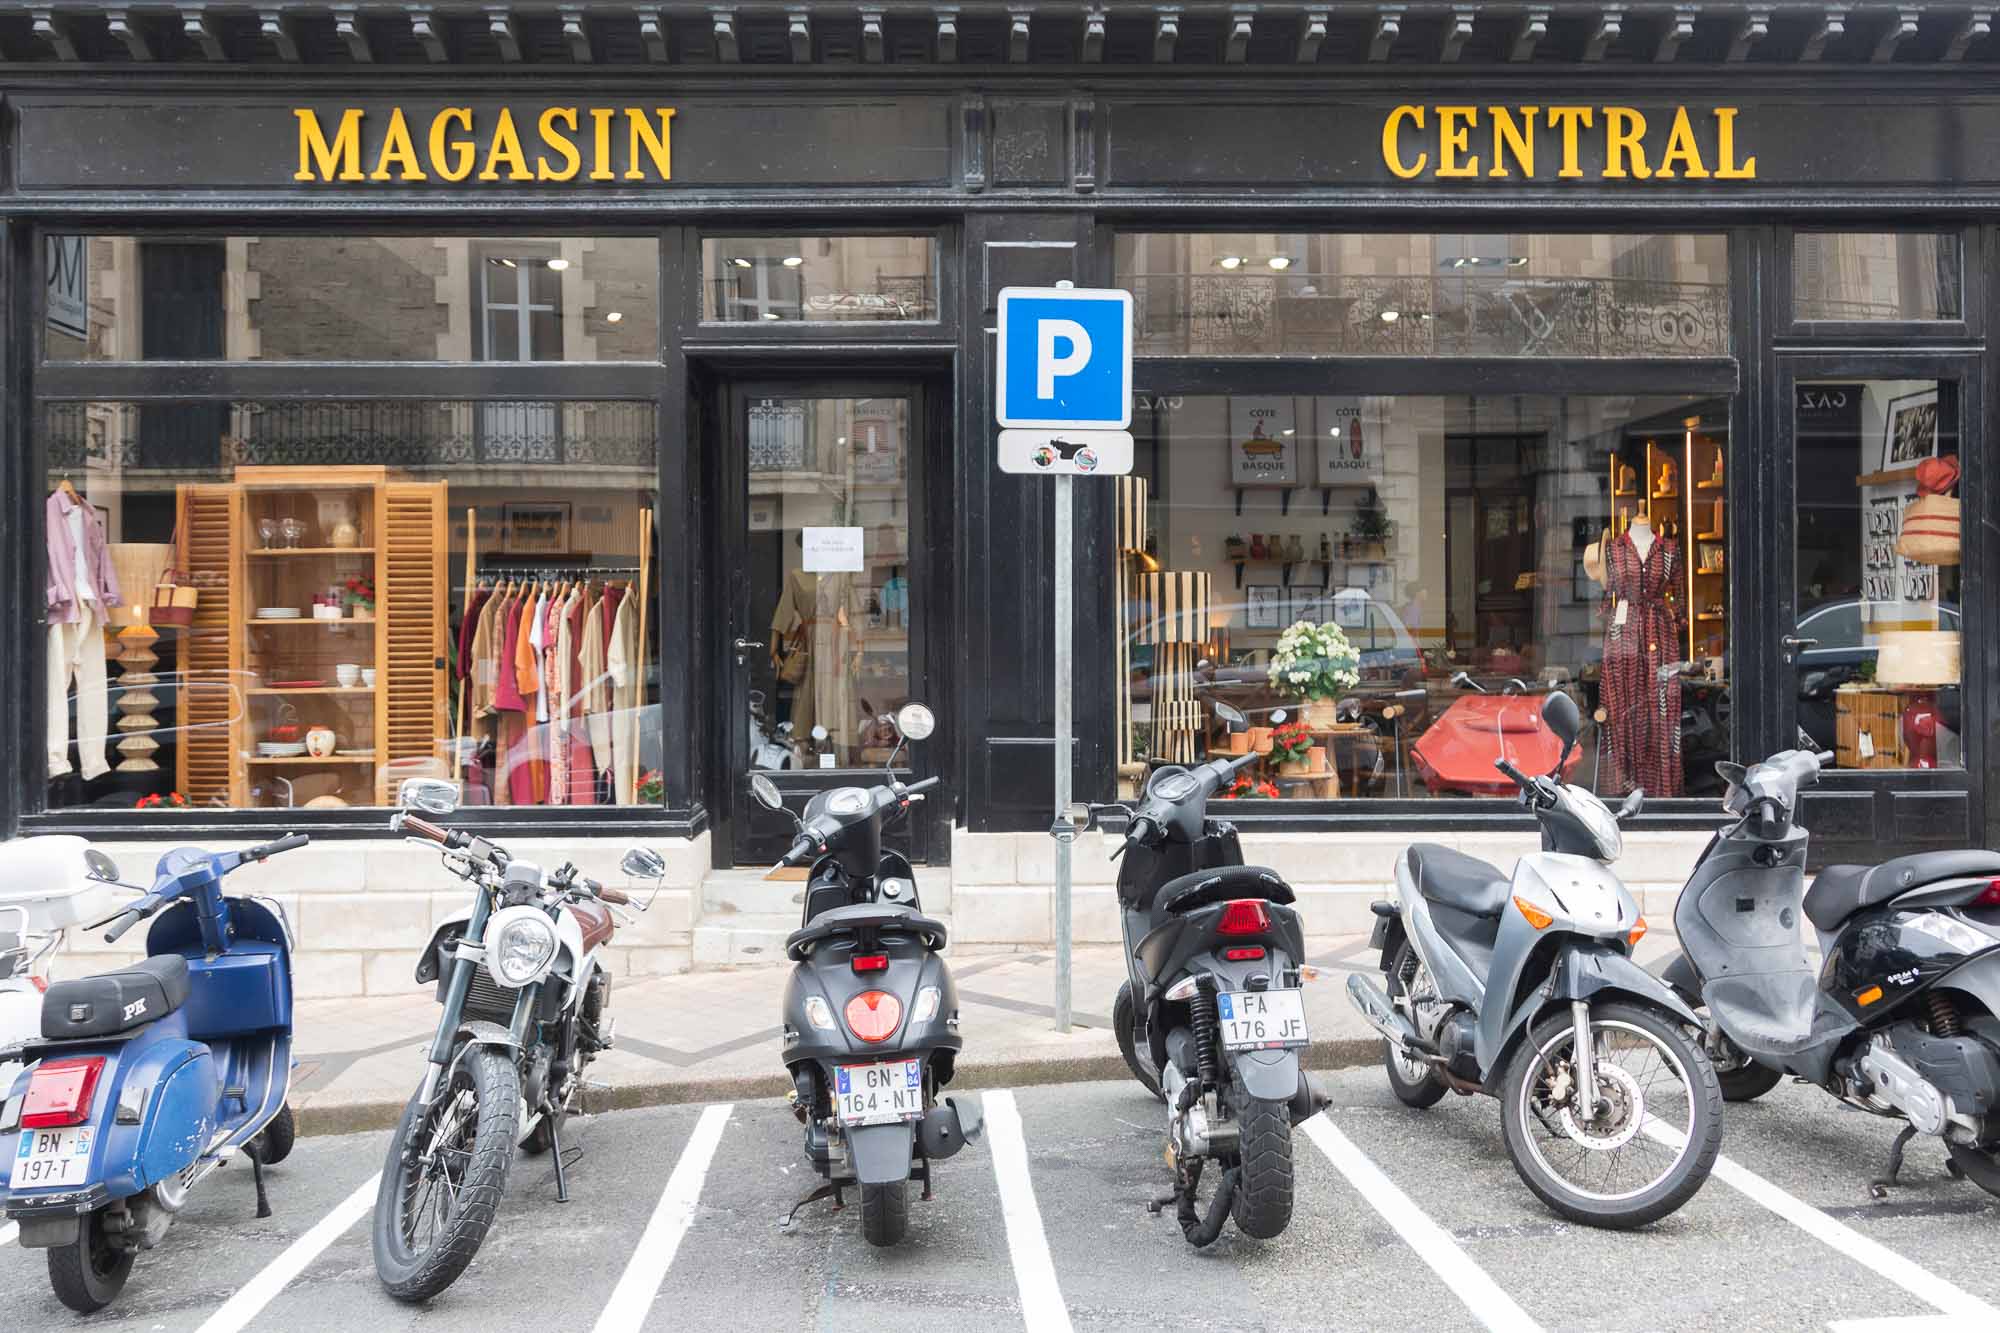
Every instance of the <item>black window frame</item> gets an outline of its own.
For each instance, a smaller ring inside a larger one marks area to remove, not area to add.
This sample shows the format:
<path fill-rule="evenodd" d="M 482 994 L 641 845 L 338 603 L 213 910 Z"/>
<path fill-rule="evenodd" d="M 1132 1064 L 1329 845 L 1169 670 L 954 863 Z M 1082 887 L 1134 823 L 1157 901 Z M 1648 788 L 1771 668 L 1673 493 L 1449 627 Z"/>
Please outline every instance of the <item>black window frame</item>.
<path fill-rule="evenodd" d="M 1774 301 L 1774 342 L 1782 349 L 1794 344 L 1829 344 L 1850 343 L 1918 348 L 1967 343 L 1985 338 L 1986 318 L 1982 305 L 1984 257 L 1979 229 L 1968 226 L 1912 226 L 1907 219 L 1898 220 L 1838 217 L 1807 225 L 1788 224 L 1778 227 L 1769 287 Z M 1796 311 L 1797 239 L 1802 235 L 1871 233 L 1936 235 L 1954 238 L 1959 250 L 1960 316 L 1951 320 L 1815 320 L 1799 318 Z"/>

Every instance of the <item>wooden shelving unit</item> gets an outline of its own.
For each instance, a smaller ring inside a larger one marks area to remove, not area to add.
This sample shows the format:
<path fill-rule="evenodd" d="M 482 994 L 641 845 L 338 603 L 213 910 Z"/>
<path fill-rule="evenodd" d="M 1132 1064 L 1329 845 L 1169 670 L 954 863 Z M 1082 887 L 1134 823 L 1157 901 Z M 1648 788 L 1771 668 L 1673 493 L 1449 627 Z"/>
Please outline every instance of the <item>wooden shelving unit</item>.
<path fill-rule="evenodd" d="M 1636 514 L 1645 513 L 1657 534 L 1677 539 L 1687 574 L 1683 591 L 1687 610 L 1686 654 L 1691 660 L 1726 655 L 1728 582 L 1724 552 L 1727 532 L 1727 484 L 1720 470 L 1726 455 L 1724 442 L 1702 431 L 1699 417 L 1683 420 L 1679 436 L 1653 435 L 1643 438 L 1643 475 L 1625 460 L 1630 451 L 1612 457 L 1609 493 L 1613 502 L 1613 536 L 1624 534 Z M 1661 486 L 1663 468 L 1671 464 L 1671 485 Z"/>

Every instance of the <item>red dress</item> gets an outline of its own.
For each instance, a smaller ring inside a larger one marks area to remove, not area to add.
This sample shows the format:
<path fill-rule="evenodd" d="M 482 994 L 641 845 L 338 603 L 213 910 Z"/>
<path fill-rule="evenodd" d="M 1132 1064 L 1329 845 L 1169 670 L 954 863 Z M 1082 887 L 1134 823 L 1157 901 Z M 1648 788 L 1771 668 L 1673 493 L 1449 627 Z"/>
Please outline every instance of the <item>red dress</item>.
<path fill-rule="evenodd" d="M 1684 773 L 1681 754 L 1681 686 L 1678 674 L 1662 682 L 1657 669 L 1682 658 L 1685 621 L 1681 586 L 1684 574 L 1676 540 L 1657 536 L 1642 560 L 1629 534 L 1621 534 L 1605 551 L 1605 592 L 1599 609 L 1605 624 L 1602 702 L 1607 714 L 1609 772 L 1600 777 L 1600 790 L 1619 793 L 1639 786 L 1652 796 L 1677 796 L 1684 792 Z"/>

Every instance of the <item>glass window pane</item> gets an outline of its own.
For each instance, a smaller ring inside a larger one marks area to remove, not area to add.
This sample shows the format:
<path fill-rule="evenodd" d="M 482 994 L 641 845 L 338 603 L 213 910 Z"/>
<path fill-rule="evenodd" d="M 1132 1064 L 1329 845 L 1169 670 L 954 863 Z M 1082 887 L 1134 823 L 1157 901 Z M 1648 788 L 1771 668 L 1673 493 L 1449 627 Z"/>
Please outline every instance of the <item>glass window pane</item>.
<path fill-rule="evenodd" d="M 928 321 L 937 319 L 935 241 L 929 236 L 847 236 L 843 237 L 709 237 L 703 241 L 704 319 L 712 321 Z"/>
<path fill-rule="evenodd" d="M 1238 798 L 1512 797 L 1492 761 L 1503 756 L 1532 771 L 1549 772 L 1561 748 L 1539 722 L 1540 699 L 1567 689 L 1593 720 L 1565 770 L 1570 780 L 1611 795 L 1641 784 L 1655 797 L 1718 791 L 1712 761 L 1729 757 L 1729 678 L 1727 400 L 1660 396 L 1139 396 L 1133 415 L 1144 501 L 1120 488 L 1120 587 L 1127 636 L 1119 763 L 1188 762 L 1216 749 L 1265 749 L 1279 720 L 1305 724 L 1293 757 L 1274 749 Z M 1286 663 L 1279 640 L 1303 621 L 1336 646 Z M 1258 730 L 1230 736 L 1205 705 L 1213 697 L 1241 707 Z M 1658 668 L 1691 660 L 1692 676 L 1661 690 Z"/>
<path fill-rule="evenodd" d="M 478 338 L 486 306 L 520 304 L 520 270 L 528 267 L 534 303 L 560 310 L 565 277 L 583 297 L 557 341 L 535 359 L 575 361 L 655 360 L 658 356 L 657 241 L 654 237 L 543 238 L 244 236 L 169 242 L 135 236 L 51 236 L 46 247 L 51 274 L 76 296 L 75 302 L 51 302 L 42 345 L 49 360 L 454 361 L 485 359 Z"/>
<path fill-rule="evenodd" d="M 1729 354 L 1728 244 L 1721 234 L 1626 235 L 1122 233 L 1115 244 L 1116 285 L 1132 290 L 1140 355 L 1438 355 L 1624 357 L 1709 357 Z"/>
<path fill-rule="evenodd" d="M 486 311 L 487 333 L 482 360 L 510 361 L 525 359 L 520 340 L 520 324 L 518 308 L 493 306 Z"/>
<path fill-rule="evenodd" d="M 1800 383 L 1795 402 L 1797 514 L 1795 569 L 1799 618 L 1792 636 L 1809 641 L 1790 654 L 1800 727 L 1843 768 L 1962 768 L 1960 585 L 1957 490 L 1958 386 L 1955 381 L 1875 379 Z"/>
<path fill-rule="evenodd" d="M 1794 237 L 1793 285 L 1794 317 L 1799 320 L 1876 321 L 1956 320 L 1962 317 L 1960 250 L 1958 237 L 1949 234 L 1800 232 Z"/>
<path fill-rule="evenodd" d="M 228 808 L 385 804 L 406 776 L 457 777 L 467 804 L 563 806 L 658 802 L 649 774 L 660 768 L 659 652 L 676 639 L 639 626 L 641 531 L 654 502 L 657 432 L 650 402 L 488 402 L 392 400 L 113 402 L 50 404 L 39 418 L 55 532 L 39 534 L 83 559 L 58 561 L 49 612 L 48 806 L 130 809 L 142 802 Z M 152 632 L 134 626 L 137 610 L 161 602 L 190 605 L 179 628 L 154 611 Z M 187 572 L 183 592 L 161 587 L 168 567 Z M 120 629 L 105 669 L 106 622 Z"/>
<path fill-rule="evenodd" d="M 561 344 L 559 315 L 553 310 L 534 309 L 530 317 L 530 341 L 524 349 L 524 360 L 558 360 Z"/>

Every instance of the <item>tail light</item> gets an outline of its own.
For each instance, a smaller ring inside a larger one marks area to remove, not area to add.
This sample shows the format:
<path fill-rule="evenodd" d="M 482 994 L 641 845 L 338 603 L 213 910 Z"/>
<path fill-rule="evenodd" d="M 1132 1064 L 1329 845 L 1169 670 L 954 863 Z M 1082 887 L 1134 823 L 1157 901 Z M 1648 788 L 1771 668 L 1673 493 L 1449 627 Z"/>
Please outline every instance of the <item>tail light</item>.
<path fill-rule="evenodd" d="M 107 1061 L 100 1056 L 42 1062 L 36 1067 L 24 1099 L 20 1123 L 23 1128 L 59 1128 L 83 1124 L 88 1120 L 96 1084 Z"/>
<path fill-rule="evenodd" d="M 1263 946 L 1243 946 L 1224 949 L 1224 958 L 1229 961 L 1248 961 L 1262 959 L 1266 955 Z"/>
<path fill-rule="evenodd" d="M 38 975 L 31 975 L 29 979 L 38 991 L 43 994 L 47 992 L 49 985 L 48 979 Z"/>
<path fill-rule="evenodd" d="M 1231 900 L 1225 904 L 1216 928 L 1218 934 L 1228 936 L 1257 935 L 1267 933 L 1270 928 L 1270 919 L 1264 902 L 1256 899 Z"/>
<path fill-rule="evenodd" d="M 894 1034 L 900 1025 L 902 1010 L 901 1002 L 891 993 L 872 990 L 854 996 L 847 1004 L 844 1012 L 848 1027 L 858 1039 L 870 1043 L 878 1043 L 886 1040 Z"/>
<path fill-rule="evenodd" d="M 872 954 L 870 955 L 854 955 L 851 959 L 851 969 L 856 973 L 884 971 L 888 968 L 890 958 L 885 954 Z"/>
<path fill-rule="evenodd" d="M 1996 878 L 1989 883 L 1974 900 L 1971 905 L 1977 907 L 2000 907 L 2000 878 Z"/>

